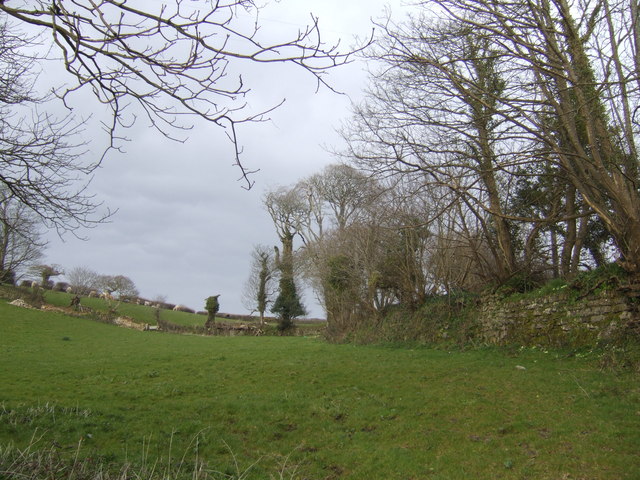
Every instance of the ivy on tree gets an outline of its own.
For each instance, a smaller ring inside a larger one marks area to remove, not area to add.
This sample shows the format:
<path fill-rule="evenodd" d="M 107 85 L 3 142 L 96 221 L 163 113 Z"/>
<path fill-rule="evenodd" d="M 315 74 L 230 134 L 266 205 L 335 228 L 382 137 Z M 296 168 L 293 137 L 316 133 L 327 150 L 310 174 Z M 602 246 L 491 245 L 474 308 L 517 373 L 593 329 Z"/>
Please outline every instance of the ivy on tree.
<path fill-rule="evenodd" d="M 285 331 L 289 330 L 294 327 L 293 319 L 305 315 L 306 311 L 299 298 L 293 277 L 288 275 L 282 275 L 279 284 L 279 294 L 271 308 L 271 312 L 279 316 L 278 330 Z"/>
<path fill-rule="evenodd" d="M 219 301 L 218 299 L 220 295 L 214 295 L 216 296 L 211 296 L 206 299 L 205 308 L 208 313 L 208 318 L 206 322 L 205 326 L 208 330 L 215 322 L 215 316 L 219 309 Z"/>

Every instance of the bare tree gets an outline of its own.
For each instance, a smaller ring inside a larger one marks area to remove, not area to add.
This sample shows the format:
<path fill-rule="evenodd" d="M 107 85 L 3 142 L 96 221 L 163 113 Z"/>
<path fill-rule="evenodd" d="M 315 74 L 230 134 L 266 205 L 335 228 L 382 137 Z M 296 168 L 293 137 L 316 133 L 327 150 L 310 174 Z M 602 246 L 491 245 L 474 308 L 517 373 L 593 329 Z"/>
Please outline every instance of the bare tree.
<path fill-rule="evenodd" d="M 56 93 L 69 105 L 74 92 L 86 87 L 92 90 L 100 102 L 109 106 L 113 115 L 111 123 L 107 126 L 113 146 L 117 146 L 118 131 L 135 121 L 135 112 L 126 113 L 130 103 L 136 104 L 153 126 L 168 137 L 191 127 L 184 121 L 185 115 L 198 117 L 225 128 L 235 147 L 235 160 L 250 188 L 251 184 L 241 163 L 236 127 L 243 122 L 264 120 L 268 111 L 248 112 L 245 98 L 250 90 L 239 73 L 247 63 L 291 63 L 310 73 L 319 85 L 326 85 L 324 75 L 327 70 L 349 62 L 353 51 L 341 52 L 336 45 L 325 45 L 322 41 L 317 17 L 312 16 L 309 26 L 292 34 L 287 40 L 273 42 L 264 38 L 260 29 L 259 6 L 252 0 L 148 2 L 134 4 L 125 0 L 57 0 L 51 1 L 32 0 L 25 2 L 0 2 L 0 10 L 8 17 L 49 37 L 48 43 L 61 55 L 65 67 L 75 80 L 75 84 Z M 255 16 L 253 23 L 242 16 Z"/>
<path fill-rule="evenodd" d="M 86 267 L 74 267 L 67 272 L 65 276 L 70 286 L 75 294 L 86 295 L 93 291 L 97 292 L 100 288 L 100 275 L 96 272 Z"/>
<path fill-rule="evenodd" d="M 328 218 L 331 225 L 339 230 L 343 230 L 350 224 L 359 220 L 370 207 L 380 193 L 380 189 L 376 188 L 376 182 L 362 172 L 346 164 L 330 164 L 324 168 L 322 172 L 315 174 L 300 183 L 307 186 L 306 191 L 315 191 L 316 202 L 320 204 L 320 209 L 329 211 L 321 217 Z M 309 192 L 308 196 L 314 195 Z"/>
<path fill-rule="evenodd" d="M 288 264 L 293 262 L 293 243 L 296 236 L 302 237 L 303 226 L 308 223 L 307 218 L 309 214 L 309 208 L 306 197 L 302 189 L 297 186 L 291 187 L 280 187 L 265 194 L 263 201 L 264 205 L 272 220 L 278 236 L 282 245 L 282 253 L 280 257 L 276 259 L 277 263 L 283 263 Z"/>
<path fill-rule="evenodd" d="M 129 299 L 137 296 L 139 293 L 134 283 L 130 278 L 123 275 L 100 275 L 98 279 L 98 283 L 103 292 L 110 296 L 114 294 L 121 300 Z"/>
<path fill-rule="evenodd" d="M 355 246 L 348 237 L 354 230 L 350 228 L 371 215 L 375 200 L 382 194 L 376 182 L 350 166 L 334 164 L 290 187 L 285 187 L 268 194 L 265 204 L 273 220 L 283 245 L 283 252 L 279 263 L 285 270 L 280 269 L 282 274 L 287 275 L 289 258 L 296 260 L 293 268 L 303 274 L 306 280 L 313 288 L 317 297 L 324 307 L 331 324 L 335 326 L 339 322 L 347 324 L 356 317 L 354 313 L 360 303 L 367 304 L 360 293 L 362 283 L 360 273 L 362 268 L 359 262 L 351 260 L 349 249 L 346 245 Z M 294 237 L 300 238 L 301 245 L 296 256 L 288 252 L 293 252 L 292 246 Z M 345 283 L 345 276 L 349 278 L 349 288 Z"/>
<path fill-rule="evenodd" d="M 323 264 L 326 260 L 326 250 L 323 245 L 327 233 L 335 237 L 334 231 L 345 231 L 349 226 L 362 221 L 369 216 L 375 202 L 382 193 L 376 182 L 351 166 L 340 164 L 330 164 L 320 172 L 300 181 L 296 186 L 306 206 L 306 213 L 300 216 L 300 233 L 304 246 L 301 258 L 304 266 L 307 279 L 311 281 L 317 296 L 321 299 L 325 298 L 323 275 L 318 275 L 318 271 L 324 268 Z"/>
<path fill-rule="evenodd" d="M 416 258 L 408 254 L 411 249 L 404 241 L 402 231 L 397 229 L 398 224 L 387 215 L 390 211 L 380 198 L 376 205 L 375 213 L 360 221 L 349 224 L 343 229 L 328 230 L 322 240 L 313 244 L 314 259 L 307 271 L 326 311 L 328 326 L 327 334 L 331 339 L 339 340 L 362 324 L 375 325 L 380 319 L 382 313 L 388 306 L 402 298 L 410 303 L 414 293 L 409 274 L 405 267 L 416 265 L 412 261 Z"/>
<path fill-rule="evenodd" d="M 252 258 L 249 276 L 245 284 L 243 295 L 243 302 L 248 309 L 253 312 L 258 312 L 260 316 L 260 325 L 265 323 L 264 316 L 275 292 L 276 268 L 272 250 L 265 246 L 256 246 L 252 253 Z"/>
<path fill-rule="evenodd" d="M 490 39 L 477 33 L 464 24 L 431 20 L 425 15 L 416 15 L 403 24 L 381 23 L 382 38 L 368 56 L 379 69 L 371 74 L 371 83 L 365 102 L 356 108 L 354 117 L 343 133 L 350 146 L 347 156 L 355 160 L 357 165 L 383 178 L 390 176 L 413 176 L 418 181 L 433 188 L 446 187 L 452 198 L 451 205 L 461 202 L 478 220 L 494 259 L 492 273 L 496 282 L 508 279 L 518 271 L 512 225 L 507 210 L 511 176 L 515 166 L 524 161 L 516 155 L 519 145 L 502 118 L 503 105 L 496 101 L 508 86 L 505 76 L 506 67 L 499 52 L 492 46 Z"/>
<path fill-rule="evenodd" d="M 42 222 L 31 210 L 8 193 L 6 189 L 0 188 L 0 282 L 15 283 L 21 274 L 37 263 L 41 259 L 43 250 L 46 246 L 46 242 L 42 240 Z"/>

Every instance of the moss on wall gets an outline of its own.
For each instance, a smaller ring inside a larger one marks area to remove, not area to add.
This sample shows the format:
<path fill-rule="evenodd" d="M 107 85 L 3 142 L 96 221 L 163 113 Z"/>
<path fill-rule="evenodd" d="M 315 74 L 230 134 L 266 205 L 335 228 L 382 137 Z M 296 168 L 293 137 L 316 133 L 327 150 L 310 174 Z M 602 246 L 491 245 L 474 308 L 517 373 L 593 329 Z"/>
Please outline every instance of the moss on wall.
<path fill-rule="evenodd" d="M 626 296 L 615 291 L 602 291 L 578 300 L 561 293 L 543 297 L 508 301 L 493 296 L 483 299 L 478 315 L 480 340 L 486 343 L 499 345 L 514 344 L 560 347 L 576 347 L 596 345 L 605 342 L 614 342 L 635 332 L 637 327 L 637 312 L 634 303 Z"/>

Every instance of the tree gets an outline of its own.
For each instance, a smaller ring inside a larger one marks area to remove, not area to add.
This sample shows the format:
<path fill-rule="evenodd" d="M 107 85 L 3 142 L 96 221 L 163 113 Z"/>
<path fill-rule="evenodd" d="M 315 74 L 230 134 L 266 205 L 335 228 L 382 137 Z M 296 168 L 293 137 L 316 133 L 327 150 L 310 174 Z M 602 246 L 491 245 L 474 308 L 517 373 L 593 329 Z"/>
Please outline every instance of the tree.
<path fill-rule="evenodd" d="M 100 275 L 98 278 L 98 284 L 101 290 L 109 296 L 116 294 L 119 300 L 130 299 L 136 297 L 139 293 L 134 283 L 130 278 L 123 275 L 118 275 L 114 276 L 110 275 Z"/>
<path fill-rule="evenodd" d="M 205 301 L 205 308 L 208 313 L 208 318 L 205 324 L 206 329 L 210 329 L 215 322 L 215 317 L 220 308 L 219 299 L 220 295 L 217 295 L 208 297 Z"/>
<path fill-rule="evenodd" d="M 383 191 L 375 180 L 349 165 L 341 164 L 330 164 L 321 171 L 298 182 L 295 187 L 306 206 L 300 209 L 298 234 L 304 243 L 299 258 L 305 278 L 312 286 L 317 297 L 324 307 L 330 329 L 339 336 L 338 322 L 348 323 L 356 316 L 362 314 L 367 309 L 362 307 L 367 301 L 362 299 L 360 272 L 361 262 L 352 258 L 354 244 L 349 241 L 348 237 L 357 230 L 354 226 L 369 221 L 376 216 L 372 211 L 378 208 L 383 196 Z M 337 285 L 346 286 L 337 290 Z M 348 267 L 353 269 L 347 273 Z M 350 285 L 347 289 L 345 282 Z"/>
<path fill-rule="evenodd" d="M 601 263 L 608 233 L 618 249 L 621 262 L 629 272 L 640 273 L 640 183 L 637 142 L 640 129 L 633 113 L 640 108 L 637 1 L 535 0 L 436 0 L 420 2 L 423 8 L 404 24 L 382 23 L 382 45 L 369 55 L 381 68 L 373 73 L 367 101 L 357 109 L 354 129 L 346 131 L 351 143 L 348 155 L 370 171 L 383 175 L 422 176 L 425 184 L 449 189 L 452 217 L 476 224 L 465 237 L 471 241 L 480 233 L 483 255 L 473 255 L 491 269 L 493 281 L 503 282 L 511 277 L 553 270 L 569 277 L 585 266 L 586 253 Z M 531 188 L 519 191 L 518 187 L 527 182 L 547 195 L 547 208 L 530 208 L 521 192 L 534 193 Z"/>
<path fill-rule="evenodd" d="M 15 283 L 19 275 L 33 266 L 41 259 L 43 250 L 47 244 L 41 238 L 42 223 L 33 212 L 4 189 L 0 189 L 0 283 Z"/>
<path fill-rule="evenodd" d="M 296 285 L 293 277 L 282 272 L 282 268 L 279 283 L 279 293 L 271 308 L 271 312 L 279 316 L 278 330 L 283 332 L 291 329 L 294 325 L 293 320 L 298 317 L 306 315 L 306 310 L 302 303 L 298 294 Z"/>
<path fill-rule="evenodd" d="M 321 240 L 313 245 L 313 259 L 306 271 L 325 310 L 327 322 L 327 337 L 337 341 L 342 340 L 351 329 L 365 319 L 375 321 L 373 290 L 368 288 L 374 269 L 368 261 L 373 257 L 368 255 L 368 248 L 374 248 L 376 230 L 370 225 L 352 224 L 341 230 L 329 230 Z"/>
<path fill-rule="evenodd" d="M 274 283 L 276 276 L 276 270 L 273 253 L 266 246 L 256 246 L 253 251 L 249 277 L 245 285 L 243 299 L 246 307 L 253 312 L 257 311 L 260 316 L 260 325 L 264 324 L 264 314 L 272 300 L 271 299 L 274 293 Z"/>
<path fill-rule="evenodd" d="M 309 215 L 309 205 L 303 190 L 297 185 L 292 187 L 280 187 L 265 194 L 263 203 L 272 220 L 278 236 L 282 245 L 282 259 L 277 259 L 287 263 L 292 263 L 293 251 L 293 243 L 296 236 L 302 237 L 303 226 L 308 223 L 307 218 Z"/>
<path fill-rule="evenodd" d="M 0 2 L 0 10 L 9 18 L 34 30 L 44 38 L 48 33 L 50 46 L 56 50 L 75 83 L 56 92 L 70 106 L 74 92 L 88 87 L 100 102 L 111 108 L 112 120 L 107 126 L 112 146 L 116 146 L 120 129 L 129 127 L 140 111 L 160 133 L 169 136 L 189 128 L 189 123 L 183 123 L 184 116 L 195 116 L 227 129 L 230 138 L 235 146 L 235 160 L 246 180 L 248 172 L 242 167 L 236 129 L 243 122 L 264 120 L 269 110 L 261 112 L 245 112 L 249 90 L 238 71 L 248 64 L 277 63 L 293 64 L 309 72 L 319 84 L 326 85 L 323 74 L 328 70 L 348 62 L 353 52 L 341 52 L 336 45 L 326 45 L 322 42 L 317 18 L 312 16 L 310 26 L 293 34 L 287 39 L 272 43 L 262 37 L 258 15 L 260 8 L 253 0 L 151 2 L 131 4 L 120 0 L 56 0 L 52 3 L 33 0 L 26 2 Z M 255 14 L 255 22 L 247 22 L 240 14 Z M 137 111 L 129 108 L 131 104 L 137 105 Z"/>
<path fill-rule="evenodd" d="M 36 265 L 29 270 L 35 275 L 40 276 L 40 284 L 42 288 L 49 289 L 53 288 L 53 283 L 50 279 L 55 276 L 63 275 L 64 273 L 61 267 L 57 265 Z"/>
<path fill-rule="evenodd" d="M 529 165 L 518 178 L 516 191 L 511 199 L 511 210 L 518 215 L 537 219 L 525 233 L 525 228 L 521 229 L 524 248 L 524 261 L 532 272 L 550 271 L 552 277 L 570 278 L 578 273 L 580 269 L 602 266 L 610 261 L 606 252 L 615 250 L 611 245 L 611 237 L 600 220 L 586 204 L 580 194 L 553 163 Z"/>
<path fill-rule="evenodd" d="M 365 101 L 356 110 L 351 124 L 343 131 L 349 145 L 348 156 L 362 168 L 379 176 L 415 177 L 423 185 L 448 190 L 452 207 L 460 202 L 464 208 L 477 218 L 493 259 L 490 272 L 493 281 L 505 281 L 518 271 L 513 225 L 507 210 L 510 189 L 508 177 L 521 160 L 514 154 L 520 146 L 502 120 L 504 106 L 497 100 L 508 86 L 504 73 L 507 67 L 488 37 L 458 22 L 434 21 L 425 16 L 416 15 L 402 25 L 388 23 L 381 25 L 382 35 L 377 47 L 368 56 L 380 68 L 371 74 L 371 84 Z"/>
<path fill-rule="evenodd" d="M 66 273 L 66 277 L 70 286 L 75 294 L 83 295 L 87 295 L 91 292 L 100 290 L 100 275 L 94 271 L 86 267 L 74 267 Z"/>
<path fill-rule="evenodd" d="M 280 320 L 279 326 L 280 330 L 287 330 L 293 326 L 292 319 L 305 314 L 305 310 L 298 295 L 295 280 L 295 270 L 293 250 L 293 243 L 296 236 L 301 234 L 302 226 L 309 214 L 309 209 L 301 189 L 296 186 L 289 188 L 283 187 L 269 192 L 265 195 L 264 202 L 266 208 L 271 217 L 282 245 L 282 254 L 276 246 L 275 264 L 279 272 L 279 293 L 270 310 L 279 316 Z"/>
<path fill-rule="evenodd" d="M 429 227 L 424 225 L 420 218 L 407 214 L 395 218 L 391 224 L 393 227 L 387 230 L 385 237 L 385 254 L 382 259 L 380 273 L 386 288 L 392 290 L 396 299 L 407 308 L 416 309 L 425 301 L 429 287 L 426 272 L 426 265 L 428 258 L 428 248 L 430 244 L 431 234 Z"/>
<path fill-rule="evenodd" d="M 342 230 L 366 216 L 367 211 L 381 194 L 380 189 L 375 181 L 362 172 L 349 165 L 343 164 L 330 164 L 319 173 L 312 175 L 298 183 L 298 187 L 307 199 L 310 214 L 302 233 L 308 242 L 319 239 L 324 231 L 323 219 L 328 219 L 329 225 L 338 230 Z M 316 224 L 315 228 L 307 223 L 314 220 Z M 308 231 L 315 231 L 319 233 L 308 235 Z"/>
<path fill-rule="evenodd" d="M 513 127 L 514 135 L 529 139 L 532 148 L 522 151 L 521 155 L 553 162 L 581 196 L 587 206 L 597 215 L 613 238 L 621 256 L 620 262 L 629 272 L 640 273 L 640 209 L 638 139 L 640 128 L 634 116 L 640 105 L 639 75 L 640 53 L 637 0 L 592 2 L 581 0 L 500 0 L 435 0 L 422 3 L 427 8 L 435 8 L 446 18 L 463 24 L 490 39 L 510 66 L 511 77 L 519 82 L 519 87 L 502 92 L 497 101 L 510 107 L 501 117 Z"/>

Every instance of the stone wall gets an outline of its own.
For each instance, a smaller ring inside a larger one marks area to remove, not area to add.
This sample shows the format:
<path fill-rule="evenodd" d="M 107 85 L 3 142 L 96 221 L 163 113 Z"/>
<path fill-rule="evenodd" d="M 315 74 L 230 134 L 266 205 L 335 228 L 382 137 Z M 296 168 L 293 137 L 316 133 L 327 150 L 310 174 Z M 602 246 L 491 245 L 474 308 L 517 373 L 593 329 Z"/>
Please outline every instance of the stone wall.
<path fill-rule="evenodd" d="M 540 298 L 511 301 L 494 297 L 485 299 L 480 308 L 479 322 L 481 340 L 487 343 L 500 345 L 513 344 L 559 347 L 577 347 L 594 345 L 606 341 L 615 342 L 633 335 L 637 339 L 639 331 L 638 316 L 635 300 L 627 295 L 610 291 L 591 295 L 585 299 L 575 300 L 563 294 L 548 295 Z"/>

